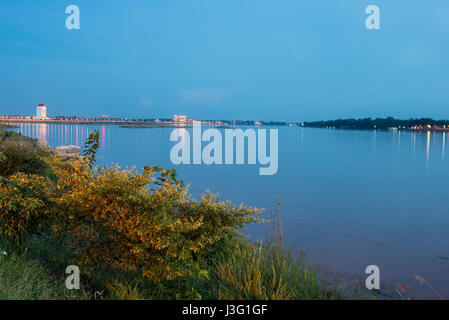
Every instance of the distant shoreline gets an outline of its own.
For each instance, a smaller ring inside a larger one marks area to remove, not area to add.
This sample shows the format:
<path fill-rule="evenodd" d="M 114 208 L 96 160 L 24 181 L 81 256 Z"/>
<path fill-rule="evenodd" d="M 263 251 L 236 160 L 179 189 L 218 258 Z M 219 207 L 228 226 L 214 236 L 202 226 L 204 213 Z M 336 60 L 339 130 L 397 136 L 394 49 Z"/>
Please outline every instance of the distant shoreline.
<path fill-rule="evenodd" d="M 289 122 L 267 121 L 239 120 L 198 120 L 204 125 L 218 126 L 224 128 L 235 126 L 285 126 L 332 129 L 353 130 L 382 130 L 386 131 L 439 132 L 449 132 L 449 120 L 435 120 L 430 118 L 426 118 L 403 120 L 389 117 L 385 118 L 342 119 L 322 121 L 302 122 L 304 123 Z M 0 125 L 4 128 L 16 128 L 15 123 L 32 123 L 55 124 L 86 125 L 118 125 L 124 128 L 156 128 L 191 127 L 193 122 L 175 122 L 168 119 L 159 120 L 151 119 L 104 119 L 106 120 L 94 119 L 90 120 L 84 119 L 48 119 L 44 120 L 16 118 L 17 119 L 5 118 L 0 118 Z"/>
<path fill-rule="evenodd" d="M 449 132 L 449 120 L 436 120 L 428 118 L 413 119 L 405 120 L 389 117 L 387 118 L 378 118 L 374 119 L 370 118 L 358 119 L 341 119 L 325 121 L 304 122 L 302 127 L 335 129 L 358 130 L 374 130 L 397 131 L 402 131 L 425 132 L 429 131 L 438 132 Z"/>
<path fill-rule="evenodd" d="M 81 120 L 71 119 L 64 120 L 58 119 L 48 119 L 44 120 L 30 119 L 24 119 L 18 118 L 14 119 L 10 118 L 0 118 L 0 123 L 33 123 L 56 124 L 80 124 L 103 125 L 117 125 L 129 127 L 154 127 L 161 126 L 159 127 L 168 126 L 191 126 L 193 122 L 176 122 L 166 119 L 158 121 L 153 119 L 133 120 L 128 119 L 126 120 L 113 119 L 101 120 L 97 119 L 91 120 L 79 119 Z M 204 125 L 227 126 L 241 125 L 258 126 L 300 126 L 300 123 L 295 123 L 271 121 L 236 120 L 198 120 Z"/>

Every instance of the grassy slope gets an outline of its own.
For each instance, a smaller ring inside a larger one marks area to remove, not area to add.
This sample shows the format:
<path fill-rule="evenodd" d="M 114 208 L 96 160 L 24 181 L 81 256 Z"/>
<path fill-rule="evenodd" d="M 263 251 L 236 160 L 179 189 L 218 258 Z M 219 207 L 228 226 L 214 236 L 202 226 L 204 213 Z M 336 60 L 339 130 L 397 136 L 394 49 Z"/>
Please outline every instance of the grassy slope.
<path fill-rule="evenodd" d="M 231 254 L 227 258 L 227 263 L 218 263 L 212 272 L 209 280 L 192 280 L 184 290 L 177 290 L 177 281 L 163 284 L 165 288 L 160 292 L 154 284 L 134 275 L 114 272 L 104 270 L 98 271 L 87 284 L 89 291 L 65 289 L 64 267 L 67 260 L 67 253 L 60 247 L 59 254 L 56 247 L 46 241 L 33 239 L 29 244 L 31 254 L 13 254 L 0 256 L 0 299 L 86 299 L 93 298 L 93 291 L 104 291 L 102 299 L 219 299 L 294 300 L 351 299 L 369 298 L 355 291 L 345 292 L 337 287 L 325 285 L 320 280 L 316 269 L 304 260 L 304 256 L 295 254 L 293 250 L 286 249 L 279 245 L 267 247 L 244 242 Z M 86 280 L 82 273 L 82 279 Z"/>
<path fill-rule="evenodd" d="M 0 299 L 25 300 L 49 300 L 82 299 L 83 295 L 81 290 L 68 290 L 65 286 L 65 279 L 59 279 L 52 277 L 44 267 L 35 261 L 29 259 L 24 255 L 11 254 L 6 256 L 2 254 L 0 257 Z"/>

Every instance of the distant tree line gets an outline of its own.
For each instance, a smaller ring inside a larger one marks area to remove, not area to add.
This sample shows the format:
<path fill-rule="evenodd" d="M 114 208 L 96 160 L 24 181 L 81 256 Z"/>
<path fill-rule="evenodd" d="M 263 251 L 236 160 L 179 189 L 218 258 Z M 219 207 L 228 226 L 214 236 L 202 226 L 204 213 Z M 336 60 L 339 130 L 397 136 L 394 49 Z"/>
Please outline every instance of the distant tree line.
<path fill-rule="evenodd" d="M 342 129 L 387 129 L 393 127 L 407 128 L 411 128 L 415 126 L 419 126 L 424 127 L 428 125 L 433 126 L 431 127 L 437 126 L 441 127 L 445 126 L 449 126 L 449 120 L 436 120 L 428 118 L 412 119 L 406 120 L 396 119 L 392 117 L 388 117 L 386 118 L 378 118 L 374 119 L 370 118 L 356 119 L 341 119 L 325 121 L 304 122 L 304 127 L 329 128 L 327 127 Z"/>

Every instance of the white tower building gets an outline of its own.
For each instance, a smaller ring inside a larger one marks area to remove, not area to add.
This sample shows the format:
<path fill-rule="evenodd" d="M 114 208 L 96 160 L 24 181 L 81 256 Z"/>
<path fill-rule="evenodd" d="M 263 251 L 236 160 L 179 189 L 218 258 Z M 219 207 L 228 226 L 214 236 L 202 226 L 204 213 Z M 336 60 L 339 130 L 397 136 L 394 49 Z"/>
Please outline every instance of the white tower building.
<path fill-rule="evenodd" d="M 38 104 L 37 109 L 36 119 L 39 120 L 43 120 L 47 119 L 46 110 L 46 105 L 44 104 Z"/>

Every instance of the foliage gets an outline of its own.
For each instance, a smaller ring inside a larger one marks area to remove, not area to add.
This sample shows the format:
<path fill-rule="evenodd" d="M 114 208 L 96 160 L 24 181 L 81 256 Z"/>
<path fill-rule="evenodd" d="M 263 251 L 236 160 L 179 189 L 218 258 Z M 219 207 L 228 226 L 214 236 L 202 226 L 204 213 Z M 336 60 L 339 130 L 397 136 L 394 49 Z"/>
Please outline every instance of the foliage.
<path fill-rule="evenodd" d="M 172 171 L 162 171 L 157 167 L 145 167 L 141 173 L 130 170 L 122 170 L 118 167 L 88 170 L 85 160 L 71 162 L 71 169 L 67 171 L 67 163 L 55 162 L 52 168 L 59 178 L 56 188 L 62 192 L 56 199 L 62 211 L 66 213 L 65 233 L 73 235 L 75 245 L 81 252 L 83 265 L 94 268 L 102 266 L 113 266 L 126 271 L 131 270 L 155 281 L 184 277 L 207 277 L 210 249 L 215 246 L 219 246 L 237 236 L 236 230 L 255 220 L 252 216 L 259 210 L 233 206 L 229 203 L 218 202 L 216 197 L 208 193 L 198 201 L 191 199 L 185 187 L 176 178 Z"/>
<path fill-rule="evenodd" d="M 90 270 L 102 268 L 117 268 L 124 271 L 133 270 L 136 275 L 140 275 L 159 283 L 165 279 L 207 277 L 215 249 L 226 246 L 238 237 L 237 230 L 256 220 L 254 216 L 260 210 L 233 206 L 228 202 L 219 202 L 216 196 L 207 193 L 199 200 L 191 199 L 182 181 L 177 180 L 176 171 L 147 166 L 140 172 L 130 169 L 123 170 L 118 167 L 91 168 L 96 150 L 95 146 L 90 148 L 89 156 L 68 161 L 44 150 L 47 154 L 44 158 L 54 177 L 53 181 L 41 176 L 18 173 L 2 180 L 0 203 L 1 212 L 0 231 L 8 238 L 18 240 L 24 235 L 40 231 L 43 225 L 51 225 L 51 230 L 60 240 L 70 244 L 72 251 L 81 258 L 79 263 Z M 93 139 L 95 145 L 96 134 Z"/>
<path fill-rule="evenodd" d="M 18 128 L 18 126 L 16 125 L 7 124 L 3 123 L 0 123 L 0 129 L 9 129 Z"/>
<path fill-rule="evenodd" d="M 48 183 L 47 179 L 41 176 L 19 173 L 13 175 L 8 179 L 0 177 L 0 235 L 5 239 L 20 241 L 23 236 L 39 228 L 49 217 L 54 208 L 47 196 Z"/>
<path fill-rule="evenodd" d="M 85 144 L 85 148 L 82 153 L 82 155 L 86 157 L 88 163 L 90 168 L 92 168 L 95 163 L 96 159 L 96 153 L 99 147 L 99 131 L 95 130 L 91 132 L 86 140 Z"/>
<path fill-rule="evenodd" d="M 391 127 L 411 128 L 415 126 L 427 126 L 427 125 L 444 127 L 443 126 L 449 127 L 449 120 L 435 120 L 427 118 L 416 119 L 412 119 L 406 120 L 396 119 L 392 117 L 388 117 L 386 118 L 378 118 L 374 119 L 370 118 L 356 119 L 341 119 L 325 121 L 304 122 L 304 126 L 309 127 L 327 128 L 328 127 L 342 129 L 387 129 Z"/>
<path fill-rule="evenodd" d="M 109 298 L 113 300 L 140 300 L 144 299 L 138 287 L 129 283 L 122 283 L 118 281 L 115 281 L 107 285 L 107 289 L 108 289 L 110 293 Z"/>
<path fill-rule="evenodd" d="M 31 174 L 43 174 L 47 167 L 41 158 L 41 153 L 35 141 L 31 139 L 19 136 L 19 135 L 13 132 L 0 130 L 0 176 L 9 176 L 15 173 L 20 172 Z"/>
<path fill-rule="evenodd" d="M 0 299 L 27 300 L 46 300 L 87 299 L 82 290 L 67 290 L 65 286 L 65 281 L 59 278 L 51 277 L 45 268 L 35 260 L 31 260 L 24 254 L 17 254 L 13 253 L 6 255 L 0 255 Z"/>
<path fill-rule="evenodd" d="M 284 245 L 284 236 L 280 216 L 280 207 L 281 203 L 276 196 L 276 212 L 271 211 L 265 243 L 253 243 L 246 241 L 239 242 L 229 251 L 221 251 L 224 256 L 214 266 L 210 283 L 212 292 L 217 293 L 217 299 L 234 300 L 248 299 L 255 300 L 281 300 L 340 299 L 344 297 L 343 292 L 337 288 L 331 288 L 320 281 L 317 268 L 308 262 L 303 251 L 297 252 L 293 249 Z"/>
<path fill-rule="evenodd" d="M 218 292 L 218 299 L 235 300 L 243 299 L 262 300 L 319 299 L 329 298 L 318 279 L 317 269 L 307 262 L 303 251 L 298 254 L 292 249 L 284 245 L 284 235 L 282 229 L 280 217 L 280 202 L 277 198 L 277 208 L 275 213 L 271 212 L 269 226 L 265 243 L 238 242 L 230 251 L 221 251 L 226 255 L 215 265 L 212 275 L 212 292 Z"/>
<path fill-rule="evenodd" d="M 280 246 L 275 245 L 267 248 L 261 245 L 253 245 L 246 243 L 236 247 L 226 264 L 222 264 L 217 267 L 213 275 L 217 286 L 214 291 L 219 292 L 219 299 L 241 299 L 264 300 L 313 299 L 322 298 L 322 293 L 317 281 L 316 274 L 310 272 L 302 260 L 294 261 L 294 257 L 291 252 L 285 250 Z"/>

